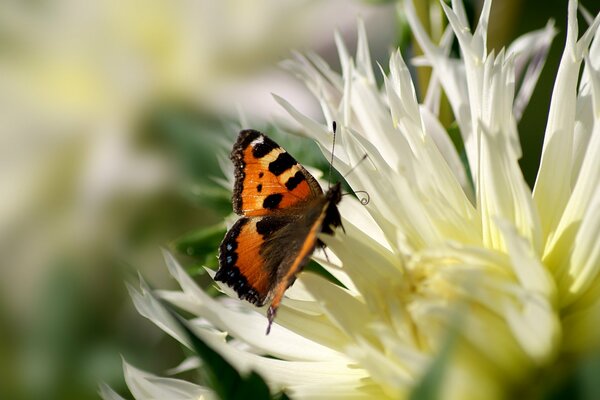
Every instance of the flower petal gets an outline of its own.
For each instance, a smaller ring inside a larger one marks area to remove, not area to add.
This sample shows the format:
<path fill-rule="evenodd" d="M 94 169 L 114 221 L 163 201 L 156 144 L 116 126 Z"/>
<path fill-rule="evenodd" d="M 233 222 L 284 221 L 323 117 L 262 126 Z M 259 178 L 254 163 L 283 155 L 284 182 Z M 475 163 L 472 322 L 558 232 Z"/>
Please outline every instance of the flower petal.
<path fill-rule="evenodd" d="M 480 124 L 482 130 L 481 141 L 481 163 L 479 177 L 479 204 L 481 212 L 484 246 L 500 250 L 506 250 L 506 245 L 501 232 L 496 225 L 496 218 L 500 217 L 509 221 L 516 227 L 519 233 L 527 239 L 535 252 L 541 252 L 541 237 L 539 217 L 532 203 L 530 192 L 518 164 L 517 158 L 512 149 L 503 136 L 489 130 Z"/>
<path fill-rule="evenodd" d="M 174 302 L 185 309 L 210 321 L 214 326 L 232 336 L 247 343 L 262 353 L 290 360 L 321 360 L 338 358 L 342 356 L 327 347 L 321 345 L 283 328 L 273 329 L 272 333 L 268 336 L 264 334 L 267 324 L 267 319 L 240 301 L 236 301 L 242 307 L 234 308 L 223 304 L 204 293 L 181 267 L 170 253 L 164 252 L 164 256 L 172 276 L 176 279 L 183 289 L 183 296 L 169 298 Z M 187 298 L 187 302 L 183 300 Z"/>
<path fill-rule="evenodd" d="M 169 399 L 178 400 L 201 399 L 216 399 L 215 395 L 210 389 L 182 380 L 170 378 L 162 378 L 136 368 L 132 366 L 123 359 L 123 366 L 125 378 L 128 387 L 134 397 L 139 400 L 154 400 Z"/>
<path fill-rule="evenodd" d="M 515 80 L 521 84 L 514 102 L 513 112 L 517 121 L 519 122 L 530 99 L 546 60 L 550 46 L 557 32 L 554 26 L 554 21 L 549 21 L 545 28 L 525 34 L 515 40 L 508 49 L 507 54 L 515 56 Z"/>
<path fill-rule="evenodd" d="M 576 0 L 570 0 L 568 11 L 568 24 L 566 45 L 561 59 L 552 95 L 552 100 L 550 108 L 538 174 L 533 192 L 533 197 L 540 214 L 545 217 L 541 220 L 543 236 L 552 241 L 563 210 L 564 210 L 571 193 L 573 160 L 573 135 L 575 124 L 577 97 L 577 84 L 580 67 L 584 52 L 589 46 L 591 40 L 600 22 L 600 14 L 579 41 L 577 41 L 577 4 Z"/>
<path fill-rule="evenodd" d="M 102 382 L 99 386 L 99 393 L 100 397 L 104 400 L 126 400 L 122 397 L 106 384 Z"/>

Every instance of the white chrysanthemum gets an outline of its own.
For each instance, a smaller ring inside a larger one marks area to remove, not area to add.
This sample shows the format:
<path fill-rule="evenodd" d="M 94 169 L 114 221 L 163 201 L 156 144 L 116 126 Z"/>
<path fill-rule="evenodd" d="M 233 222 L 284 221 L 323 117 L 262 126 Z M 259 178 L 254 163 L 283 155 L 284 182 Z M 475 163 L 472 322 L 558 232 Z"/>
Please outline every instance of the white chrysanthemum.
<path fill-rule="evenodd" d="M 531 55 L 545 52 L 554 34 L 552 26 L 525 36 L 497 54 L 487 50 L 486 35 L 491 1 L 486 1 L 475 33 L 470 33 L 463 6 L 455 0 L 451 9 L 441 3 L 461 47 L 462 59 L 447 57 L 448 33 L 440 48 L 429 40 L 416 17 L 411 1 L 406 1 L 405 12 L 424 54 L 417 62 L 433 66 L 434 78 L 423 105 L 417 102 L 411 77 L 400 52 L 393 53 L 382 89 L 376 83 L 363 29 L 354 61 L 338 39 L 342 71 L 341 77 L 314 55 L 289 62 L 286 66 L 301 77 L 320 100 L 327 124 L 318 123 L 305 116 L 282 98 L 277 100 L 329 156 L 332 138 L 327 129 L 335 119 L 339 127 L 334 164 L 343 174 L 366 153 L 369 159 L 346 178 L 353 188 L 368 191 L 371 201 L 366 207 L 346 196 L 340 206 L 346 232 L 323 238 L 336 257 L 314 257 L 343 284 L 344 288 L 312 273 L 303 273 L 286 295 L 270 336 L 264 336 L 266 318 L 246 303 L 228 297 L 212 298 L 201 290 L 168 253 L 167 264 L 183 291 L 159 292 L 159 296 L 199 317 L 193 320 L 195 332 L 241 371 L 257 370 L 274 389 L 284 389 L 293 398 L 397 397 L 406 395 L 419 382 L 452 332 L 453 342 L 442 390 L 446 398 L 500 398 L 528 383 L 529 379 L 564 355 L 583 352 L 600 344 L 600 135 L 600 36 L 596 33 L 600 17 L 578 38 L 575 0 L 569 2 L 567 39 L 552 98 L 540 168 L 533 194 L 525 182 L 518 164 L 521 153 L 516 127 L 542 63 Z M 473 186 L 435 112 L 441 88 L 451 103 L 465 146 Z M 185 337 L 149 292 L 132 292 L 138 310 L 185 344 Z M 130 386 L 137 387 L 145 378 L 140 372 Z M 579 80 L 581 63 L 586 65 Z"/>

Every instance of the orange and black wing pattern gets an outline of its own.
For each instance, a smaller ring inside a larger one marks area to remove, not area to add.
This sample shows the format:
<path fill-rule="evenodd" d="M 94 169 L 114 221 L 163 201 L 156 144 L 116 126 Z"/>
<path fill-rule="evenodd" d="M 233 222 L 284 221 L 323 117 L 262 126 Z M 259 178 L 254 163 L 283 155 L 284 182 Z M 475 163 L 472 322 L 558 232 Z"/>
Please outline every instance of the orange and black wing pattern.
<path fill-rule="evenodd" d="M 223 282 L 234 289 L 240 298 L 260 307 L 268 300 L 278 278 L 277 273 L 277 267 L 283 262 L 285 251 L 274 253 L 268 251 L 269 243 L 276 243 L 282 229 L 290 227 L 294 220 L 287 215 L 274 217 L 268 216 L 262 217 L 240 218 L 227 233 L 219 248 L 219 261 L 220 267 L 215 276 L 215 280 Z M 288 247 L 289 242 L 282 242 L 280 248 Z"/>
<path fill-rule="evenodd" d="M 234 210 L 238 215 L 251 216 L 267 215 L 275 210 L 293 207 L 323 194 L 318 183 L 292 156 L 270 139 L 258 131 L 252 130 L 244 130 L 240 132 L 231 154 L 231 159 L 234 163 L 235 173 L 235 183 L 232 201 Z"/>
<path fill-rule="evenodd" d="M 232 202 L 235 212 L 243 216 L 228 231 L 219 248 L 219 267 L 214 280 L 223 282 L 234 289 L 240 298 L 258 306 L 271 302 L 268 312 L 268 334 L 279 305 L 287 288 L 295 281 L 297 275 L 307 263 L 317 245 L 325 246 L 318 239 L 318 233 L 333 234 L 333 229 L 342 223 L 337 207 L 341 199 L 340 184 L 335 184 L 325 195 L 315 179 L 284 150 L 271 140 L 259 132 L 251 130 L 245 130 L 240 133 L 231 155 L 235 168 L 235 184 Z"/>

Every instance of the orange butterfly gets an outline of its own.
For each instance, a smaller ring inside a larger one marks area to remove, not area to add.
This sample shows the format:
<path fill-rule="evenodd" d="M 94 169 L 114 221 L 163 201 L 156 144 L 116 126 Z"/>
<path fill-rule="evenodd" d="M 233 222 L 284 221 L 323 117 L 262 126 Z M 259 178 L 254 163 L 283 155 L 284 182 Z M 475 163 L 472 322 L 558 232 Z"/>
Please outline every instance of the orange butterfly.
<path fill-rule="evenodd" d="M 317 237 L 320 232 L 333 235 L 335 228 L 342 225 L 337 205 L 341 199 L 341 190 L 339 182 L 332 186 L 325 194 L 314 177 L 288 153 L 265 135 L 255 130 L 243 130 L 239 134 L 230 157 L 235 167 L 235 182 L 232 200 L 234 212 L 242 216 L 227 233 L 219 248 L 219 268 L 214 279 L 223 282 L 234 289 L 240 298 L 260 307 L 267 302 L 271 301 L 267 314 L 269 321 L 266 334 L 269 333 L 278 307 L 287 288 L 293 284 L 297 275 L 307 263 L 316 246 L 326 247 Z"/>

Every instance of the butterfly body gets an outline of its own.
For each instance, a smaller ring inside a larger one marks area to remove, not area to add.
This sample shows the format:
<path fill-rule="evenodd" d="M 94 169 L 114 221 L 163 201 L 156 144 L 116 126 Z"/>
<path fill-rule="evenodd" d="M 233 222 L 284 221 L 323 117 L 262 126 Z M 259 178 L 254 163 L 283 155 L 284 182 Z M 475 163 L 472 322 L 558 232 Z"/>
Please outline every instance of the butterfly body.
<path fill-rule="evenodd" d="M 268 333 L 276 311 L 285 291 L 295 280 L 297 275 L 310 259 L 315 247 L 324 245 L 318 238 L 319 233 L 333 234 L 336 227 L 341 226 L 341 219 L 337 206 L 341 199 L 340 183 L 333 185 L 325 194 L 314 177 L 283 149 L 265 135 L 253 130 L 243 130 L 239 135 L 231 155 L 235 170 L 235 182 L 232 200 L 234 211 L 242 216 L 228 231 L 219 248 L 219 269 L 214 279 L 225 283 L 234 289 L 240 298 L 258 306 L 271 301 L 268 313 L 269 321 Z"/>

